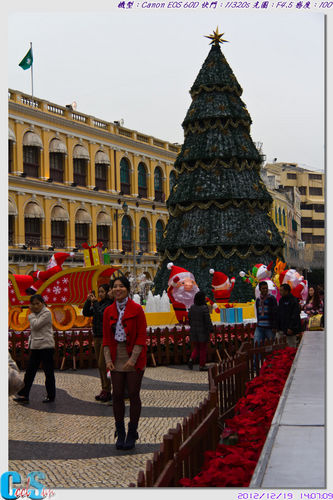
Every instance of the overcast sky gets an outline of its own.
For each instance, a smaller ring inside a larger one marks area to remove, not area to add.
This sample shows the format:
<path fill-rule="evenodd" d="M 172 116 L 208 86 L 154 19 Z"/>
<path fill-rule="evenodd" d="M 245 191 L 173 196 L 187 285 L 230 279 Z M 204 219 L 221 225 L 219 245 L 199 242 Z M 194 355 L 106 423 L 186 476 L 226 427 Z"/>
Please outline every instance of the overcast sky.
<path fill-rule="evenodd" d="M 31 92 L 30 70 L 23 71 L 18 65 L 32 42 L 34 55 L 34 96 L 62 105 L 77 101 L 78 111 L 109 121 L 124 119 L 125 126 L 173 142 L 183 143 L 183 130 L 181 125 L 191 101 L 189 91 L 210 49 L 209 40 L 203 36 L 211 33 L 218 26 L 229 42 L 221 47 L 243 90 L 243 97 L 253 121 L 251 133 L 254 142 L 263 142 L 263 151 L 269 161 L 276 157 L 279 161 L 296 162 L 305 168 L 324 169 L 324 14 L 298 11 L 285 13 L 258 11 L 227 12 L 220 10 L 202 11 L 125 11 L 119 10 L 98 12 L 15 12 L 8 16 L 8 87 L 28 93 Z"/>
<path fill-rule="evenodd" d="M 124 119 L 126 126 L 171 142 L 183 143 L 183 130 L 181 125 L 191 101 L 189 91 L 210 48 L 209 41 L 202 35 L 208 35 L 218 26 L 229 42 L 223 45 L 222 50 L 243 90 L 243 99 L 253 120 L 251 134 L 254 141 L 263 143 L 263 150 L 269 162 L 276 157 L 278 161 L 295 162 L 306 168 L 324 169 L 324 14 L 300 10 L 270 11 L 227 10 L 167 11 L 124 11 L 114 8 L 118 0 L 58 0 L 52 3 L 40 0 L 5 0 L 0 18 L 0 37 L 3 47 L 7 47 L 7 61 L 2 64 L 2 110 L 7 106 L 6 87 L 31 93 L 30 70 L 24 71 L 17 65 L 33 43 L 34 55 L 34 82 L 35 96 L 63 106 L 77 100 L 78 111 L 109 121 Z M 6 168 L 2 168 L 1 213 L 7 212 Z M 3 112 L 0 117 L 2 121 L 1 150 L 7 152 L 7 115 Z M 56 494 L 60 498 L 89 498 L 89 491 L 72 491 L 67 495 L 59 489 Z M 1 471 L 5 472 L 7 465 L 7 448 L 3 446 L 0 455 Z M 7 354 L 7 336 L 3 335 L 1 346 L 4 362 Z M 333 40 L 333 8 L 329 20 L 329 40 Z M 235 491 L 223 490 L 223 499 L 235 499 Z M 6 266 L 0 266 L 1 281 L 6 284 L 7 274 Z M 6 362 L 0 364 L 1 380 L 6 380 Z M 7 318 L 6 301 L 1 302 L 1 316 Z M 221 498 L 221 491 L 209 491 L 210 497 Z M 99 490 L 98 498 L 109 498 L 109 492 Z M 6 412 L 3 412 L 4 423 L 2 430 L 6 441 Z M 328 380 L 333 380 L 332 368 L 327 364 Z M 166 490 L 160 490 L 159 497 L 166 497 L 171 494 Z M 2 250 L 3 263 L 7 260 L 5 245 Z M 203 493 L 187 491 L 192 498 Z M 144 498 L 155 492 L 144 491 Z M 128 492 L 117 490 L 117 496 Z M 326 292 L 332 281 L 327 280 Z M 17 10 L 7 17 L 7 12 Z M 330 456 L 333 448 L 330 441 Z M 329 326 L 332 318 L 328 315 Z"/>

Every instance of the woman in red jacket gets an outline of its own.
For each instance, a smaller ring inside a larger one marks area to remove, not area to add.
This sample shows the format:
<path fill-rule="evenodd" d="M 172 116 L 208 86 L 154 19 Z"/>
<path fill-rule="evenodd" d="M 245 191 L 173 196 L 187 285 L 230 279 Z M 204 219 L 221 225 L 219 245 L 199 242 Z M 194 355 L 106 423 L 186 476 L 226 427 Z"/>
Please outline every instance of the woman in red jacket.
<path fill-rule="evenodd" d="M 105 309 L 103 320 L 103 342 L 106 367 L 111 373 L 113 392 L 113 410 L 115 419 L 117 440 L 116 449 L 133 449 L 138 438 L 137 429 L 141 411 L 140 389 L 147 358 L 146 353 L 147 324 L 144 312 L 141 306 L 129 298 L 130 284 L 126 277 L 122 276 L 115 279 L 111 284 L 115 301 L 112 305 Z M 127 436 L 125 430 L 124 419 L 125 409 L 124 398 L 125 384 L 127 386 L 130 403 L 130 419 Z"/>

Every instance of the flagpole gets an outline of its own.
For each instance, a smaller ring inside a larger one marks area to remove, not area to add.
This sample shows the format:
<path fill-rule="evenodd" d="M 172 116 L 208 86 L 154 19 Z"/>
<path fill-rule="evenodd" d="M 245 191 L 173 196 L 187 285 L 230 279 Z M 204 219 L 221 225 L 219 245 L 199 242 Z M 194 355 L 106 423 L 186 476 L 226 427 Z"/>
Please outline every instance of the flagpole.
<path fill-rule="evenodd" d="M 34 96 L 33 91 L 33 63 L 32 61 L 31 68 L 31 88 L 32 102 L 33 100 L 33 94 Z M 32 56 L 33 58 L 32 46 L 32 42 L 30 42 L 30 47 Z"/>

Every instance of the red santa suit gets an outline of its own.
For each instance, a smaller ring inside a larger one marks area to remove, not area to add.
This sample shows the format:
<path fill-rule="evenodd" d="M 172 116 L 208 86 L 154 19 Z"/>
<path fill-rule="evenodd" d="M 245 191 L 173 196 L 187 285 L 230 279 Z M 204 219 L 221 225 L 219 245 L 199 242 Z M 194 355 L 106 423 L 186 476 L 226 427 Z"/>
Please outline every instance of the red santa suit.
<path fill-rule="evenodd" d="M 194 278 L 193 274 L 182 268 L 174 265 L 173 263 L 168 263 L 167 268 L 171 270 L 168 285 L 167 293 L 170 301 L 175 311 L 177 319 L 180 323 L 184 323 L 188 319 L 188 315 L 187 311 L 194 302 L 194 296 L 199 290 Z"/>
<path fill-rule="evenodd" d="M 46 271 L 35 271 L 33 274 L 33 278 L 37 279 L 30 287 L 26 289 L 26 293 L 31 294 L 36 293 L 41 286 L 45 282 L 52 276 L 63 270 L 62 269 L 62 265 L 65 260 L 70 256 L 76 255 L 73 252 L 69 253 L 61 252 L 53 254 L 46 267 Z"/>
<path fill-rule="evenodd" d="M 282 271 L 279 276 L 279 281 L 281 285 L 286 283 L 290 285 L 292 295 L 301 300 L 306 300 L 308 293 L 308 282 L 294 269 L 287 269 L 289 270 Z"/>
<path fill-rule="evenodd" d="M 228 303 L 230 298 L 231 293 L 234 287 L 235 282 L 235 278 L 233 277 L 229 280 L 228 276 L 221 272 L 215 271 L 214 269 L 210 269 L 210 274 L 213 274 L 212 285 L 212 289 L 215 301 L 217 304 L 222 303 Z M 214 308 L 214 303 L 213 306 Z"/>

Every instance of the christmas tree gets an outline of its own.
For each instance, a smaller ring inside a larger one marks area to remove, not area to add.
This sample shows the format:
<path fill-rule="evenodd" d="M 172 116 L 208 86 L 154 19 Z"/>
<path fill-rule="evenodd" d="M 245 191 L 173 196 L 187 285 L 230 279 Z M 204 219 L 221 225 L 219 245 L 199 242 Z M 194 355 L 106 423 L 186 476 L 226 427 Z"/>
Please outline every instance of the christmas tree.
<path fill-rule="evenodd" d="M 251 117 L 241 99 L 242 89 L 220 49 L 220 44 L 224 42 L 218 29 L 210 36 L 212 47 L 190 91 L 192 102 L 182 125 L 184 130 L 184 143 L 175 163 L 177 178 L 167 202 L 169 218 L 159 249 L 163 259 L 154 280 L 154 293 L 161 293 L 168 288 L 169 271 L 166 265 L 171 262 L 192 272 L 200 289 L 211 297 L 211 267 L 237 279 L 230 301 L 249 301 L 255 296 L 251 287 L 238 276 L 240 270 L 249 270 L 257 263 L 267 264 L 278 257 L 283 258 L 282 248 L 283 242 L 273 221 L 268 214 L 272 199 L 260 177 L 261 157 L 250 136 Z"/>

